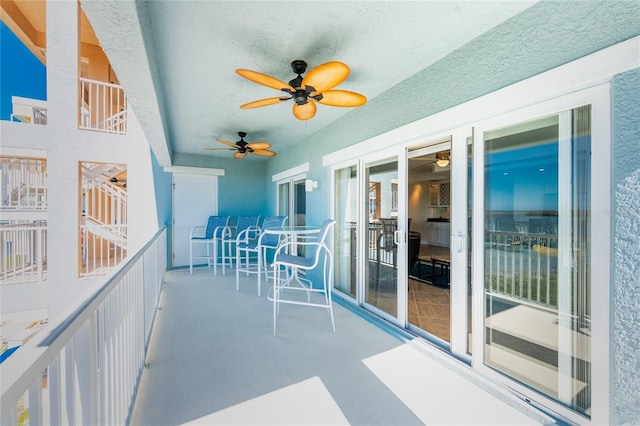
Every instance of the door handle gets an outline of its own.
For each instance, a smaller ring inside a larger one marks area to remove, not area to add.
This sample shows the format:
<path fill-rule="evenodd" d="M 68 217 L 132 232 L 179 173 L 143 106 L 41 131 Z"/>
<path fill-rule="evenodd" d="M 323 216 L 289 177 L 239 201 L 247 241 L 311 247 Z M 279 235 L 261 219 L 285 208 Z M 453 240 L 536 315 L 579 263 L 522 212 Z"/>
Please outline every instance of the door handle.
<path fill-rule="evenodd" d="M 400 239 L 399 237 L 401 233 L 399 230 L 395 230 L 393 236 L 394 234 L 394 243 L 397 247 L 397 245 L 401 245 Z"/>
<path fill-rule="evenodd" d="M 462 253 L 463 249 L 464 241 L 464 236 L 462 232 L 460 231 L 456 234 L 451 234 L 452 238 L 457 238 L 458 240 L 458 246 L 457 253 Z"/>

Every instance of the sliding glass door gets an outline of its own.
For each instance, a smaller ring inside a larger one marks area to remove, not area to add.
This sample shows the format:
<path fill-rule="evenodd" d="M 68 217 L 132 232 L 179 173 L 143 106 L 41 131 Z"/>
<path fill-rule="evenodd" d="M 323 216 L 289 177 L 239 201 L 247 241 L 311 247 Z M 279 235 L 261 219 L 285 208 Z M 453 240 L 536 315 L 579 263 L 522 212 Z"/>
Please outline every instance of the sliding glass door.
<path fill-rule="evenodd" d="M 336 170 L 334 174 L 335 188 L 335 210 L 334 217 L 336 221 L 335 232 L 334 257 L 335 263 L 335 288 L 347 295 L 355 299 L 357 295 L 358 261 L 359 221 L 359 199 L 358 190 L 359 186 L 357 169 L 357 165 L 350 165 Z"/>
<path fill-rule="evenodd" d="M 468 208 L 468 144 L 472 130 L 466 129 L 456 133 L 434 139 L 414 148 L 400 148 L 395 151 L 396 155 L 362 159 L 334 170 L 334 214 L 338 223 L 335 249 L 336 269 L 335 288 L 361 305 L 393 323 L 422 335 L 463 356 L 469 353 L 469 308 L 468 237 L 469 231 Z"/>
<path fill-rule="evenodd" d="M 305 176 L 301 175 L 278 182 L 278 215 L 288 216 L 287 224 L 293 226 L 302 225 L 306 225 L 306 203 L 305 180 Z"/>
<path fill-rule="evenodd" d="M 591 269 L 590 262 L 592 248 L 591 153 L 591 107 L 585 106 L 567 111 L 482 132 L 484 171 L 484 224 L 482 233 L 484 280 L 484 364 L 584 415 L 589 415 L 591 409 L 592 377 Z"/>
<path fill-rule="evenodd" d="M 366 163 L 364 167 L 364 198 L 366 231 L 363 236 L 366 253 L 364 260 L 364 302 L 368 305 L 387 314 L 392 318 L 396 319 L 398 314 L 398 294 L 399 276 L 403 284 L 407 279 L 399 274 L 401 270 L 407 270 L 401 264 L 406 256 L 403 252 L 402 234 L 407 227 L 399 225 L 398 172 L 398 162 L 397 157 Z"/>

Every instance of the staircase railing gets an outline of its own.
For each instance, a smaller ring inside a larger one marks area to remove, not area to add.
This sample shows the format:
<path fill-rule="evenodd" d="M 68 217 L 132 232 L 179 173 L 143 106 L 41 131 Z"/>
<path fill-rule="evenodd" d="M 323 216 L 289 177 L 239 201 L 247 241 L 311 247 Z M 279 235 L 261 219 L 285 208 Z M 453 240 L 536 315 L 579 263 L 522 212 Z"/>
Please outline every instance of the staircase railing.
<path fill-rule="evenodd" d="M 128 211 L 127 192 L 115 185 L 107 181 L 82 177 L 82 184 L 83 190 L 82 199 L 83 213 L 87 220 L 94 224 L 108 226 L 112 226 L 114 232 L 124 232 L 124 234 L 117 234 L 117 236 L 126 239 L 126 227 L 120 227 L 116 225 L 126 225 Z"/>
<path fill-rule="evenodd" d="M 157 309 L 166 267 L 166 228 L 163 228 L 95 293 L 66 315 L 49 320 L 48 326 L 1 364 L 0 424 L 71 424 L 101 425 L 126 424 L 143 369 L 151 331 Z"/>
<path fill-rule="evenodd" d="M 81 255 L 80 276 L 90 276 L 103 275 L 108 270 L 116 266 L 127 257 L 127 192 L 103 178 L 89 178 L 84 174 L 82 180 L 83 192 L 82 196 L 83 216 L 83 222 L 80 227 L 81 247 Z"/>
<path fill-rule="evenodd" d="M 38 210 L 42 211 L 47 210 L 47 181 L 46 160 L 42 159 L 9 157 L 0 157 L 0 187 L 2 190 L 2 204 L 1 208 L 5 210 Z"/>
<path fill-rule="evenodd" d="M 127 246 L 126 233 L 127 225 L 104 225 L 88 224 L 80 226 L 81 239 L 82 263 L 81 265 L 80 276 L 85 277 L 103 275 L 109 270 L 113 268 L 123 261 L 127 256 Z M 123 234 L 125 238 L 121 237 Z"/>
<path fill-rule="evenodd" d="M 81 92 L 81 114 L 79 127 L 83 129 L 115 134 L 126 134 L 127 130 L 127 99 L 121 86 L 114 84 L 97 81 L 84 78 L 80 78 Z"/>

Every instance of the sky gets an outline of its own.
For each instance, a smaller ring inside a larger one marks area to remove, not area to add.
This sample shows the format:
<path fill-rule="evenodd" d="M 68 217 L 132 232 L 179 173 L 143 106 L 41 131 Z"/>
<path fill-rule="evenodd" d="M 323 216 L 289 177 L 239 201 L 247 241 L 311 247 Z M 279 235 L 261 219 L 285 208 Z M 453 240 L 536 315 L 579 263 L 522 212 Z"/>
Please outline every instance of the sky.
<path fill-rule="evenodd" d="M 46 67 L 34 55 L 13 33 L 4 22 L 0 22 L 0 120 L 9 120 L 12 112 L 12 96 L 17 96 L 42 100 L 46 100 Z"/>
<path fill-rule="evenodd" d="M 556 211 L 558 207 L 558 144 L 555 140 L 553 143 L 539 144 L 518 149 L 511 149 L 500 152 L 488 154 L 486 158 L 485 178 L 487 190 L 485 194 L 485 208 L 489 211 Z"/>

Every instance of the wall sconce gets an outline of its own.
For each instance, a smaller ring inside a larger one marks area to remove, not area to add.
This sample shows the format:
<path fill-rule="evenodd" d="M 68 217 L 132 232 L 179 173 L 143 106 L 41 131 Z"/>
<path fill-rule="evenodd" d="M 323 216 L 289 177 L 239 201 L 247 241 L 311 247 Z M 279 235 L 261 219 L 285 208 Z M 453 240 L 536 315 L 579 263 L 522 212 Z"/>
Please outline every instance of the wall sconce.
<path fill-rule="evenodd" d="M 313 181 L 315 180 L 306 179 L 305 182 L 305 191 L 308 192 L 312 192 L 314 188 L 318 188 L 318 182 L 317 180 Z"/>

